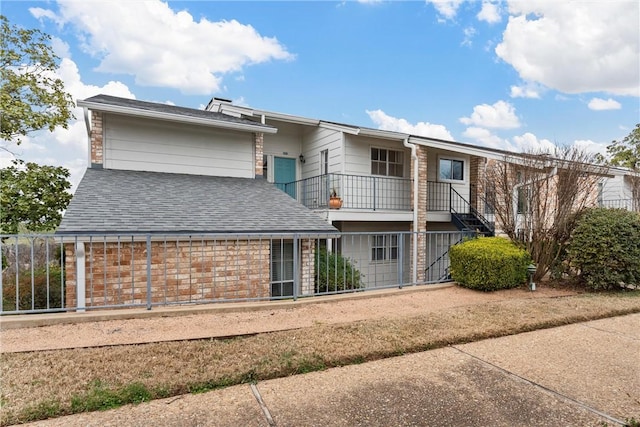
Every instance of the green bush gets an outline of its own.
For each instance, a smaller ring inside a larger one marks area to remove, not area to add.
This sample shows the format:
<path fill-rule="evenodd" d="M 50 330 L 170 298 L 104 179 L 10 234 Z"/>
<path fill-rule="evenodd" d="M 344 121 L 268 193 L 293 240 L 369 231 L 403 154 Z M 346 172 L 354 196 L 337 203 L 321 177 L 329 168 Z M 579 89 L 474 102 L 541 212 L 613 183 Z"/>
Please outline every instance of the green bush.
<path fill-rule="evenodd" d="M 466 241 L 452 247 L 450 251 L 451 273 L 453 280 L 465 287 L 485 291 L 513 288 L 523 284 L 527 279 L 527 268 L 531 261 L 529 254 L 507 239 L 496 237 L 485 237 Z"/>
<path fill-rule="evenodd" d="M 23 310 L 57 308 L 63 308 L 64 292 L 61 277 L 61 268 L 58 266 L 49 266 L 48 295 L 47 294 L 47 271 L 46 267 L 40 267 L 33 270 L 33 284 L 32 281 L 32 273 L 30 269 L 20 271 L 18 275 L 18 309 Z M 2 295 L 3 311 L 16 311 L 16 277 L 13 275 L 7 277 L 3 277 Z"/>
<path fill-rule="evenodd" d="M 315 259 L 315 289 L 316 293 L 331 292 L 359 289 L 364 287 L 362 280 L 362 275 L 349 259 L 338 253 L 334 252 L 327 252 L 326 248 L 321 248 L 316 252 Z"/>
<path fill-rule="evenodd" d="M 618 289 L 622 286 L 640 286 L 640 214 L 620 209 L 595 208 L 587 210 L 579 219 L 569 242 L 568 255 L 569 264 L 577 274 L 578 279 L 590 290 L 603 290 Z"/>

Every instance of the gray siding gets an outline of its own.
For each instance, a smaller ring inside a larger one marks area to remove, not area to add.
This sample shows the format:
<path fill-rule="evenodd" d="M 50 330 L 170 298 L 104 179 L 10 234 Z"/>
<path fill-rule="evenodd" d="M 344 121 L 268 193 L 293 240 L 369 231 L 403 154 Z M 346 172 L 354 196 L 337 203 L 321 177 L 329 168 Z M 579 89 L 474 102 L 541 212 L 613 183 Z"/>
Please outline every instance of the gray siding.
<path fill-rule="evenodd" d="M 105 144 L 105 168 L 114 169 L 178 173 L 245 178 L 254 178 L 253 135 L 249 133 L 216 130 L 199 126 L 186 127 L 181 125 L 150 119 L 132 118 L 108 114 L 104 120 Z"/>

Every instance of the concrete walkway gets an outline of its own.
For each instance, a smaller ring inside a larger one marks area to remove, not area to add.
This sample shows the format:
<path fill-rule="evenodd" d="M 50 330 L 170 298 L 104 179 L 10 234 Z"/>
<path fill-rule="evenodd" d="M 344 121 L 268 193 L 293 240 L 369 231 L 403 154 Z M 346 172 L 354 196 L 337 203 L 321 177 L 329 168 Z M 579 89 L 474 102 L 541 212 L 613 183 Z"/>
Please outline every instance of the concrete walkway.
<path fill-rule="evenodd" d="M 640 313 L 460 345 L 368 363 L 261 382 L 255 385 L 241 385 L 197 395 L 186 395 L 103 412 L 81 414 L 30 424 L 44 426 L 395 426 L 583 426 L 623 425 L 626 419 L 640 420 Z"/>

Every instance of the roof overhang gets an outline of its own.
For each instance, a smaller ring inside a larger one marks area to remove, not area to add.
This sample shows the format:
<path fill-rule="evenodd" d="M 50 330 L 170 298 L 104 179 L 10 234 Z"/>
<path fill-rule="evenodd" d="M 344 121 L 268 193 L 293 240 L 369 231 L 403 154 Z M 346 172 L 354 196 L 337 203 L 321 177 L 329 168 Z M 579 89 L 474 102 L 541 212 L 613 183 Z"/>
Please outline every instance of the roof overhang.
<path fill-rule="evenodd" d="M 512 155 L 517 156 L 517 153 L 511 153 L 503 151 L 487 149 L 480 147 L 449 141 L 440 140 L 416 136 L 409 136 L 409 142 L 415 144 L 431 148 L 434 148 L 442 150 L 462 153 L 496 160 L 503 160 L 507 157 Z"/>
<path fill-rule="evenodd" d="M 95 102 L 84 100 L 77 100 L 77 106 L 96 111 L 140 117 L 183 123 L 240 131 L 273 134 L 277 133 L 277 128 L 257 123 L 253 124 L 245 123 L 241 123 L 213 118 L 202 118 L 164 112 L 154 111 L 130 107 L 111 105 L 99 102 Z"/>

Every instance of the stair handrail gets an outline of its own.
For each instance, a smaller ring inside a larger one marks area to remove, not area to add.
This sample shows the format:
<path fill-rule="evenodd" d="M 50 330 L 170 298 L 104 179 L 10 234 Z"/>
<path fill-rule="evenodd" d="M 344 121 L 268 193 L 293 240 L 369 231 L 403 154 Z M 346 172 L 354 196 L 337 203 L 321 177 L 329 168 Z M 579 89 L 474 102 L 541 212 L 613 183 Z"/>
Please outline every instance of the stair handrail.
<path fill-rule="evenodd" d="M 428 266 L 425 269 L 425 274 L 437 263 L 441 261 L 449 252 L 451 248 L 452 247 L 458 244 L 463 242 L 466 238 L 473 237 L 477 236 L 477 233 L 473 232 L 465 232 L 463 231 L 461 236 L 458 240 L 449 246 L 446 251 L 445 251 L 435 260 Z"/>
<path fill-rule="evenodd" d="M 454 207 L 453 198 L 454 200 L 454 195 L 458 197 L 458 200 L 462 201 L 463 205 L 467 205 L 469 212 L 476 216 L 480 221 L 490 232 L 494 232 L 495 230 L 494 226 L 474 207 L 461 195 L 451 186 L 450 190 L 451 192 L 451 198 L 450 209 L 452 214 L 459 215 L 460 213 Z"/>

